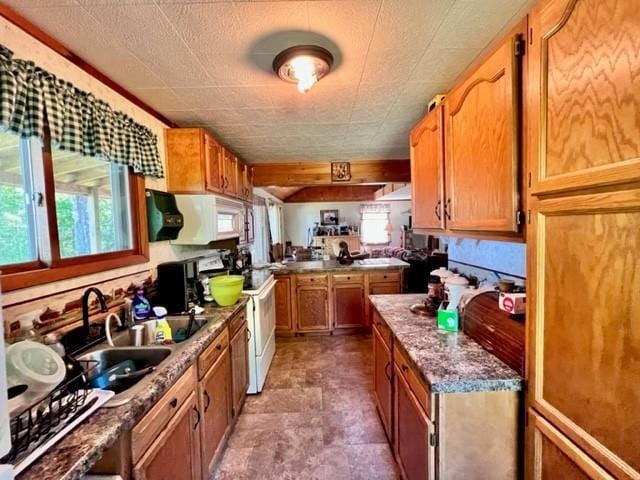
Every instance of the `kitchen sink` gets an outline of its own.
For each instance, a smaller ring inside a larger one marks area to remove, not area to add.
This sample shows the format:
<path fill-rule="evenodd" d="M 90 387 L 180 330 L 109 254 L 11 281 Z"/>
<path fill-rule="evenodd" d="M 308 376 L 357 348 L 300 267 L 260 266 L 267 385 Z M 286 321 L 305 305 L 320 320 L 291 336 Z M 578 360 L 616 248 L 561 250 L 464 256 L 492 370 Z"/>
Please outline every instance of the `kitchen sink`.
<path fill-rule="evenodd" d="M 90 367 L 90 372 L 88 376 L 89 381 L 98 377 L 110 368 L 122 362 L 130 360 L 135 366 L 135 371 L 143 371 L 149 369 L 147 374 L 152 372 L 151 368 L 156 367 L 172 353 L 172 349 L 167 347 L 160 346 L 156 347 L 152 346 L 146 347 L 108 347 L 88 352 L 76 358 L 80 361 L 92 361 L 96 363 Z M 143 379 L 147 375 L 140 375 L 122 381 L 116 382 L 113 387 L 108 386 L 104 389 L 115 391 L 116 395 L 108 402 L 107 406 L 117 406 L 125 403 L 135 396 L 135 390 L 139 381 Z"/>
<path fill-rule="evenodd" d="M 200 330 L 208 322 L 207 318 L 197 316 L 191 319 L 190 317 L 182 315 L 183 316 L 168 316 L 166 319 L 172 330 L 173 340 L 177 343 L 187 340 Z"/>

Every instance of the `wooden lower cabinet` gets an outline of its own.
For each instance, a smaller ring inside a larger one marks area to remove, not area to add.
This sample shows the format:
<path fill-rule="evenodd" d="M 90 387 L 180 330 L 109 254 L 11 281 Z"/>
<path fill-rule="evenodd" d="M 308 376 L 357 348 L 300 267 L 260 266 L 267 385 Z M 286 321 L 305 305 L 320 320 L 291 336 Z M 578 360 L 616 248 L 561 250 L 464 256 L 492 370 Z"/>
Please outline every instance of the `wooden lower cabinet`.
<path fill-rule="evenodd" d="M 232 338 L 230 342 L 231 363 L 232 395 L 232 417 L 235 418 L 239 415 L 246 396 L 249 382 L 248 367 L 248 332 L 246 320 Z"/>
<path fill-rule="evenodd" d="M 292 298 L 291 287 L 292 289 L 292 277 L 288 275 L 276 275 L 275 278 L 276 282 L 275 289 L 276 328 L 276 332 L 280 334 L 285 333 L 294 333 L 294 328 Z"/>
<path fill-rule="evenodd" d="M 329 296 L 329 287 L 325 285 L 302 285 L 297 287 L 296 291 L 297 317 L 297 331 L 302 332 L 328 332 L 330 329 Z"/>
<path fill-rule="evenodd" d="M 197 479 L 201 478 L 200 445 L 199 427 L 202 420 L 202 415 L 197 404 L 196 394 L 192 393 L 187 400 L 180 408 L 152 444 L 148 448 L 133 470 L 133 475 L 136 480 L 174 480 L 180 478 L 186 478 Z"/>
<path fill-rule="evenodd" d="M 208 479 L 213 471 L 215 463 L 231 424 L 231 387 L 230 376 L 231 372 L 229 352 L 227 348 L 206 373 L 198 385 L 199 398 L 202 414 L 202 425 L 200 430 L 201 442 L 202 476 L 204 480 Z"/>
<path fill-rule="evenodd" d="M 334 310 L 333 317 L 333 329 L 347 328 L 366 327 L 367 323 L 365 312 L 365 304 L 364 275 L 361 274 L 357 275 L 334 275 L 333 292 L 333 306 Z"/>
<path fill-rule="evenodd" d="M 393 442 L 393 425 L 392 421 L 393 409 L 393 361 L 390 346 L 386 344 L 385 340 L 382 334 L 374 324 L 373 329 L 373 341 L 374 389 L 374 396 L 376 404 L 386 435 L 390 442 Z"/>
<path fill-rule="evenodd" d="M 529 434 L 532 438 L 528 439 L 533 447 L 533 454 L 529 459 L 527 478 L 538 480 L 551 480 L 555 479 L 572 480 L 586 480 L 590 479 L 605 480 L 613 480 L 614 478 L 597 464 L 566 437 L 533 410 L 529 410 L 529 421 L 530 427 Z"/>
<path fill-rule="evenodd" d="M 418 480 L 433 479 L 435 471 L 434 464 L 434 458 L 435 442 L 433 425 L 419 403 L 400 370 L 396 365 L 394 374 L 395 408 L 395 424 L 394 447 L 396 459 L 403 475 L 406 480 Z"/>

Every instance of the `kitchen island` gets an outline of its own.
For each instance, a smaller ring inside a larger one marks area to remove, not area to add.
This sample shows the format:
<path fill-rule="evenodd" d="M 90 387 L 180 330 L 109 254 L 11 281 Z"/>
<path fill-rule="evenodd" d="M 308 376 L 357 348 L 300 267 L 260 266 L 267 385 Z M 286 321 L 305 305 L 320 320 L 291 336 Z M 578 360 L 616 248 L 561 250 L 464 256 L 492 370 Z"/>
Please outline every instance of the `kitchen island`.
<path fill-rule="evenodd" d="M 366 297 L 371 294 L 398 294 L 403 292 L 403 271 L 410 265 L 396 258 L 375 258 L 354 261 L 351 265 L 343 265 L 335 260 L 320 261 L 291 262 L 280 265 L 274 270 L 276 281 L 276 334 L 283 336 L 306 334 L 338 334 L 369 330 L 371 325 L 369 303 Z"/>
<path fill-rule="evenodd" d="M 373 329 L 374 389 L 376 405 L 399 466 L 408 478 L 464 478 L 468 472 L 474 472 L 474 478 L 513 479 L 519 478 L 518 450 L 521 437 L 520 412 L 522 377 L 463 333 L 438 330 L 435 317 L 424 317 L 409 311 L 411 305 L 424 301 L 425 294 L 404 295 L 373 295 L 369 297 L 372 305 Z"/>
<path fill-rule="evenodd" d="M 233 371 L 229 358 L 229 338 L 234 330 L 242 328 L 246 323 L 245 313 L 248 297 L 243 296 L 234 306 L 207 308 L 201 316 L 208 321 L 192 338 L 174 346 L 171 355 L 159 365 L 157 369 L 139 382 L 143 387 L 136 396 L 123 405 L 112 408 L 101 408 L 38 459 L 16 479 L 41 479 L 72 480 L 83 478 L 97 463 L 100 471 L 105 473 L 136 472 L 137 477 L 145 474 L 147 470 L 156 466 L 160 460 L 154 453 L 154 449 L 161 450 L 164 446 L 157 443 L 172 440 L 170 429 L 183 411 L 187 412 L 184 420 L 190 424 L 197 410 L 198 423 L 205 427 L 213 410 L 208 415 L 201 406 L 195 392 L 205 392 L 209 386 L 207 380 L 208 376 L 217 369 L 218 360 L 225 362 L 220 370 L 224 374 L 215 378 L 221 385 L 216 385 L 226 399 L 234 387 L 227 371 Z M 208 469 L 216 454 L 221 451 L 233 420 L 239 412 L 232 414 L 230 404 L 229 416 L 220 408 L 223 413 L 220 422 L 226 426 L 219 433 L 220 443 L 213 445 L 214 451 L 205 450 L 212 445 L 203 446 L 202 457 L 202 468 Z M 187 429 L 197 433 L 184 444 L 191 450 L 191 458 L 174 459 L 175 467 L 200 470 L 200 440 L 196 430 Z M 138 435 L 137 431 L 142 425 L 147 432 L 152 431 L 156 434 L 148 438 L 145 433 Z M 153 413 L 165 403 L 166 407 L 160 416 Z M 242 385 L 242 395 L 246 390 L 246 386 Z M 211 444 L 214 437 L 208 437 Z"/>

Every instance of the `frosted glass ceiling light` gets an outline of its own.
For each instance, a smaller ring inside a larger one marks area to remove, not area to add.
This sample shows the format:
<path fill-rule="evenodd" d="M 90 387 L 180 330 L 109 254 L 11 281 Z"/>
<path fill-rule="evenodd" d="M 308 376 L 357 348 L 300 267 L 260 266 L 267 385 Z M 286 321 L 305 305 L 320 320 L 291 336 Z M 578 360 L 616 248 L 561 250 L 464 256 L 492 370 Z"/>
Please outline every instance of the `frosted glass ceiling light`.
<path fill-rule="evenodd" d="M 329 51 L 321 47 L 310 45 L 303 45 L 291 47 L 279 53 L 275 58 L 273 62 L 273 68 L 275 73 L 283 80 L 297 84 L 298 92 L 305 93 L 311 89 L 317 82 L 329 73 L 333 64 L 333 56 Z"/>

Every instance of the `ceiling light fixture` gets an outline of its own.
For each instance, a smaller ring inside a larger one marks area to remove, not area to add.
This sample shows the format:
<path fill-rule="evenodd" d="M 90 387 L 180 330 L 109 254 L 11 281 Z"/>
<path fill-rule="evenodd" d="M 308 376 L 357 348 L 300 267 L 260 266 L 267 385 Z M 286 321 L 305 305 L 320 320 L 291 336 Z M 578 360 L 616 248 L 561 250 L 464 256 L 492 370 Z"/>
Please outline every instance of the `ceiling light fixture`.
<path fill-rule="evenodd" d="M 275 58 L 273 62 L 273 69 L 280 79 L 288 82 L 297 83 L 297 88 L 300 93 L 305 93 L 311 89 L 318 81 L 329 73 L 333 64 L 333 55 L 327 50 L 321 47 L 312 45 L 301 45 L 288 48 L 279 53 Z"/>

